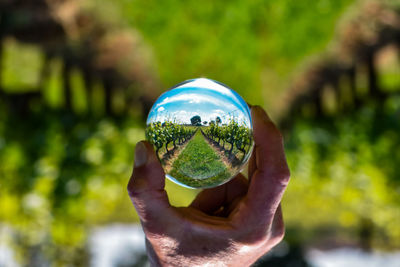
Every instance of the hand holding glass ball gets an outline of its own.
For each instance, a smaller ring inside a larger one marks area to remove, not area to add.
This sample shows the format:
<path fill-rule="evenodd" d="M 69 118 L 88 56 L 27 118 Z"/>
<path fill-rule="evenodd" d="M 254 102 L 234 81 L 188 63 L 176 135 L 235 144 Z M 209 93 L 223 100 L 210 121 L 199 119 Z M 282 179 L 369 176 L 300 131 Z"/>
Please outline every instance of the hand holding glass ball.
<path fill-rule="evenodd" d="M 205 188 L 218 186 L 228 181 L 240 172 L 249 159 L 253 148 L 252 123 L 249 109 L 246 103 L 237 93 L 220 83 L 203 78 L 186 81 L 174 87 L 159 97 L 153 106 L 147 119 L 146 138 L 153 146 L 168 178 L 181 185 L 192 188 Z"/>
<path fill-rule="evenodd" d="M 128 192 L 139 216 L 144 231 L 146 235 L 146 248 L 148 257 L 152 266 L 249 266 L 283 239 L 284 229 L 280 202 L 289 180 L 289 172 L 284 153 L 282 136 L 262 108 L 253 105 L 251 112 L 253 126 L 254 148 L 250 161 L 248 171 L 248 180 L 240 172 L 232 179 L 220 186 L 202 190 L 188 207 L 175 207 L 170 204 L 165 189 L 165 172 L 159 158 L 161 154 L 156 155 L 154 146 L 147 142 L 141 141 L 136 145 L 135 154 L 135 166 L 128 187 Z M 196 144 L 193 138 L 197 138 L 208 145 L 213 152 L 218 153 L 214 143 L 219 141 L 210 137 L 211 141 L 200 132 L 201 127 L 196 125 L 191 128 L 199 127 L 196 133 L 192 133 L 186 140 L 186 148 L 182 139 L 182 152 L 192 143 Z M 218 160 L 229 160 L 229 156 L 224 153 Z M 211 178 L 205 175 L 197 179 L 201 181 L 206 181 Z M 195 117 L 194 124 L 201 121 Z M 241 161 L 240 154 L 235 156 Z M 174 149 L 172 144 L 168 151 Z M 223 165 L 228 169 L 230 165 Z M 224 124 L 223 117 L 220 122 Z M 224 149 L 230 150 L 228 146 Z"/>

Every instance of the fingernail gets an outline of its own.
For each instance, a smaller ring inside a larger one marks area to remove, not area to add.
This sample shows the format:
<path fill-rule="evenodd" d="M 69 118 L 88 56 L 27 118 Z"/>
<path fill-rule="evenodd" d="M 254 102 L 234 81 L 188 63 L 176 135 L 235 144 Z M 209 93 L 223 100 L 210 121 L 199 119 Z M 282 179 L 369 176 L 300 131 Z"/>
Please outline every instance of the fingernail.
<path fill-rule="evenodd" d="M 136 167 L 140 167 L 146 164 L 147 160 L 147 150 L 144 143 L 142 142 L 138 142 L 136 145 L 135 149 L 135 153 L 134 166 Z"/>

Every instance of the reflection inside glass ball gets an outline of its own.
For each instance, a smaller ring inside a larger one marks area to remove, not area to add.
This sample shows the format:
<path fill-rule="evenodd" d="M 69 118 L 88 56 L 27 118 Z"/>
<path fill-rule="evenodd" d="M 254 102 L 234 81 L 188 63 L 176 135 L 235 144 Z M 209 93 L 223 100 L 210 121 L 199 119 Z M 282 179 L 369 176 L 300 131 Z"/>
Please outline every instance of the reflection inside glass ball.
<path fill-rule="evenodd" d="M 241 96 L 223 84 L 209 79 L 200 78 L 186 81 L 177 85 L 160 96 L 154 104 L 150 111 L 147 119 L 146 138 L 153 146 L 166 174 L 167 178 L 183 186 L 191 188 L 205 188 L 218 186 L 228 181 L 240 172 L 250 157 L 253 147 L 252 124 L 249 107 Z"/>

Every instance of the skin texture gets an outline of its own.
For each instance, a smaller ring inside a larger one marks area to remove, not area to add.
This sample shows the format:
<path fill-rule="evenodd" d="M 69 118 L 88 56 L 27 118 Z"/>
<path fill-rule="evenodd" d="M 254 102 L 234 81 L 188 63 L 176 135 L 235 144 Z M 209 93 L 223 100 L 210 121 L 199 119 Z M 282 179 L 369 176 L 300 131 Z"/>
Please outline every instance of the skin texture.
<path fill-rule="evenodd" d="M 139 215 L 142 226 L 146 236 L 146 243 L 147 253 L 152 266 L 249 266 L 264 254 L 281 241 L 284 235 L 284 226 L 280 204 L 281 199 L 289 181 L 290 174 L 284 152 L 282 135 L 262 108 L 253 105 L 251 111 L 253 122 L 255 148 L 249 163 L 249 180 L 240 174 L 226 184 L 200 192 L 189 207 L 174 207 L 170 205 L 165 189 L 165 174 L 152 147 L 148 142 L 142 141 L 137 144 L 135 152 L 135 166 L 128 187 L 129 196 Z"/>

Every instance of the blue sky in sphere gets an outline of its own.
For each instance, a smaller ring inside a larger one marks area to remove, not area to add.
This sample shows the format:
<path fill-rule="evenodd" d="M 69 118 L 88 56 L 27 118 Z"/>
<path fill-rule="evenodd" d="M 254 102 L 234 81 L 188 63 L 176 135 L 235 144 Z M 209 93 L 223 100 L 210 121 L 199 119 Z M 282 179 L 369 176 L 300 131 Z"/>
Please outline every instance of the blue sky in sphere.
<path fill-rule="evenodd" d="M 234 119 L 240 124 L 252 127 L 250 115 L 250 111 L 245 101 L 234 91 L 215 81 L 204 78 L 200 78 L 187 81 L 162 94 L 157 100 L 150 111 L 147 120 L 147 124 L 158 121 L 175 121 L 182 124 L 190 124 L 190 119 L 194 116 L 199 115 L 203 121 L 209 122 L 217 117 L 221 117 L 222 123 L 229 123 L 229 119 Z"/>

